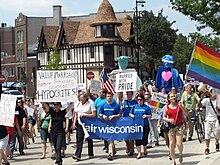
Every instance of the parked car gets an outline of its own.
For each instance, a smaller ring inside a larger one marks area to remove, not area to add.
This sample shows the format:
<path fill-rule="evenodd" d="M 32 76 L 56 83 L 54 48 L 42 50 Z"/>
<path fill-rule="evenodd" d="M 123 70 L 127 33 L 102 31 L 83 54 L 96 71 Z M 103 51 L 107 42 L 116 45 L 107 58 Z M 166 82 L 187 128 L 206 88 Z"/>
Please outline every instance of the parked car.
<path fill-rule="evenodd" d="M 3 94 L 16 95 L 18 99 L 22 99 L 24 97 L 20 91 L 18 90 L 6 90 L 8 91 L 4 91 Z"/>

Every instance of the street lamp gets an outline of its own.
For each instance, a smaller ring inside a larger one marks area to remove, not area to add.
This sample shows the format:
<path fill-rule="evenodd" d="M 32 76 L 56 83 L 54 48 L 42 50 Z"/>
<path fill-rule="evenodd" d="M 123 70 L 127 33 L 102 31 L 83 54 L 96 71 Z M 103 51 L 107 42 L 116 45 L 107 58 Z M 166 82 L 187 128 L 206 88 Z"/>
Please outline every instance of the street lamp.
<path fill-rule="evenodd" d="M 139 64 L 140 62 L 139 58 L 140 54 L 140 45 L 139 38 L 140 22 L 140 15 L 138 10 L 138 6 L 141 5 L 141 7 L 144 7 L 144 3 L 146 3 L 146 1 L 142 0 L 136 0 L 135 12 L 134 21 L 134 27 L 135 25 L 134 29 L 136 30 L 136 46 L 135 53 L 137 60 L 137 71 L 139 76 L 140 74 Z"/>

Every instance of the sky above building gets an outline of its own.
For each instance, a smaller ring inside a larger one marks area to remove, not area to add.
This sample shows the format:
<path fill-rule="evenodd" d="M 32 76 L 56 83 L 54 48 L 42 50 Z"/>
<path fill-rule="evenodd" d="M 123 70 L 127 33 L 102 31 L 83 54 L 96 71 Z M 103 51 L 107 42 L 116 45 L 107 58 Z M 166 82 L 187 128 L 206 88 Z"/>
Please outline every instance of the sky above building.
<path fill-rule="evenodd" d="M 92 13 L 96 13 L 100 4 L 103 0 L 0 0 L 0 23 L 7 23 L 8 26 L 14 26 L 14 21 L 18 16 L 20 12 L 27 16 L 32 17 L 52 17 L 53 13 L 52 5 L 62 5 L 62 15 L 65 16 L 82 15 L 86 15 Z M 183 15 L 183 14 L 176 11 L 171 8 L 170 0 L 146 0 L 144 7 L 138 6 L 139 10 L 145 10 L 149 11 L 152 10 L 156 15 L 163 8 L 163 15 L 169 17 L 167 18 L 170 22 L 175 21 L 177 22 L 171 27 L 174 29 L 179 29 L 177 33 L 182 33 L 187 36 L 188 34 L 193 32 L 197 32 L 196 25 L 199 25 L 199 22 L 191 21 L 189 17 Z M 135 0 L 109 0 L 113 7 L 115 12 L 125 11 L 134 11 L 135 5 Z M 199 33 L 205 34 L 212 33 L 212 29 L 206 28 Z"/>

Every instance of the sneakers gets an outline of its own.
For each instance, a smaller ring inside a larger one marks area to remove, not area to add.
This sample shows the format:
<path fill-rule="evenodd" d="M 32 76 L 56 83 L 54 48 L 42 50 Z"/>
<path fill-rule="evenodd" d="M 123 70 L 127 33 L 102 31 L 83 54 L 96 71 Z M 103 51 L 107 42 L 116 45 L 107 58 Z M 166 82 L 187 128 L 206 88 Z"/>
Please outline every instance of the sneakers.
<path fill-rule="evenodd" d="M 109 155 L 108 158 L 109 161 L 112 161 L 113 160 L 113 156 L 111 155 Z"/>
<path fill-rule="evenodd" d="M 75 155 L 73 155 L 72 158 L 77 160 L 78 161 L 82 160 L 81 159 L 81 158 Z"/>
<path fill-rule="evenodd" d="M 25 153 L 24 152 L 20 152 L 20 155 L 25 155 Z"/>
<path fill-rule="evenodd" d="M 207 148 L 206 148 L 204 153 L 206 154 L 204 155 L 208 155 L 210 152 L 211 151 Z"/>
<path fill-rule="evenodd" d="M 219 150 L 219 143 L 214 144 L 216 145 L 216 152 L 220 151 Z"/>

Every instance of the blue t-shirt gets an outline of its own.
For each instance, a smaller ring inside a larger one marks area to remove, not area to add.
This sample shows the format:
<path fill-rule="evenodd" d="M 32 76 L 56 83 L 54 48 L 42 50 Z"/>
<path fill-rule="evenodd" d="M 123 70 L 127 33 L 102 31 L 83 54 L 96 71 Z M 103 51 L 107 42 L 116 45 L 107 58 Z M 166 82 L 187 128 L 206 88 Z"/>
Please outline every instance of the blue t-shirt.
<path fill-rule="evenodd" d="M 100 115 L 99 117 L 100 113 L 100 109 L 103 104 L 107 102 L 106 98 L 102 98 L 98 97 L 95 101 L 94 105 L 96 110 L 97 110 L 97 117 L 100 118 Z"/>
<path fill-rule="evenodd" d="M 124 108 L 123 117 L 129 117 L 129 114 L 134 105 L 138 104 L 137 103 L 137 101 L 135 100 L 130 100 L 132 101 L 128 100 L 124 100 Z"/>
<path fill-rule="evenodd" d="M 130 114 L 134 114 L 134 116 L 138 117 L 142 117 L 144 115 L 152 115 L 152 114 L 151 110 L 149 106 L 144 104 L 141 106 L 140 107 L 137 103 L 134 107 L 134 108 L 131 109 Z M 144 121 L 144 125 L 149 125 L 149 122 L 147 118 L 145 118 Z"/>
<path fill-rule="evenodd" d="M 103 104 L 100 109 L 100 114 L 106 115 L 108 117 L 114 115 L 121 114 L 120 108 L 118 104 L 115 102 L 111 103 L 113 104 L 108 104 L 107 102 Z"/>

